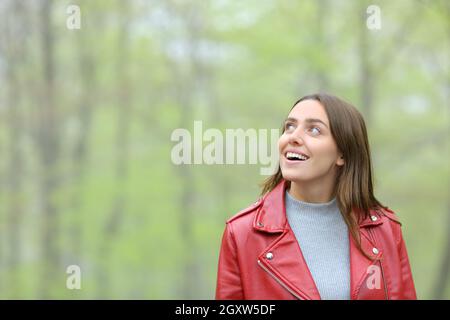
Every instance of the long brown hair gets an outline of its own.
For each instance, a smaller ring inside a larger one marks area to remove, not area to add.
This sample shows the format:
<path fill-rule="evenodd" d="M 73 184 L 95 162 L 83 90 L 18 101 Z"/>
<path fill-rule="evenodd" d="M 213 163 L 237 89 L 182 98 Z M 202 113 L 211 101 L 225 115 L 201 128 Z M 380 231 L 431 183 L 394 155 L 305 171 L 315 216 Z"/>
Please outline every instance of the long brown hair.
<path fill-rule="evenodd" d="M 352 105 L 335 96 L 323 93 L 317 93 L 309 95 L 303 97 L 294 103 L 291 110 L 300 102 L 304 100 L 316 100 L 324 107 L 330 123 L 330 130 L 339 150 L 342 154 L 345 161 L 344 165 L 338 168 L 334 190 L 338 206 L 348 228 L 360 251 L 367 257 L 373 259 L 362 250 L 361 246 L 358 223 L 369 216 L 370 209 L 375 209 L 386 208 L 375 197 L 373 193 L 372 166 L 366 126 L 363 117 L 359 111 Z M 279 165 L 277 172 L 265 180 L 262 184 L 262 196 L 271 191 L 284 179 Z M 281 130 L 284 134 L 284 125 Z"/>

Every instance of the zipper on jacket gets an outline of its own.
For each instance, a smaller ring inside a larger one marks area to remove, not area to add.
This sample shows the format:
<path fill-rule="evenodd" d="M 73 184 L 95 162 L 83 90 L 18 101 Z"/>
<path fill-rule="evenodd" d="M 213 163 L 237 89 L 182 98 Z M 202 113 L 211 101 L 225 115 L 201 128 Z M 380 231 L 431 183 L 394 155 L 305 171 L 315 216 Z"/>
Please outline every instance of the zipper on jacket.
<path fill-rule="evenodd" d="M 385 300 L 389 300 L 388 295 L 387 289 L 385 276 L 383 268 L 381 261 L 382 260 L 378 260 L 380 267 L 383 280 L 383 284 L 385 296 Z M 368 232 L 372 239 L 376 246 L 376 242 L 375 237 L 370 228 L 368 228 Z"/>
<path fill-rule="evenodd" d="M 380 267 L 383 279 L 384 287 L 385 295 L 385 299 L 388 300 L 389 300 L 388 295 L 386 283 L 386 281 L 383 268 L 381 261 L 380 259 L 379 264 L 380 262 Z"/>
<path fill-rule="evenodd" d="M 299 295 L 294 292 L 278 278 L 267 268 L 263 265 L 261 261 L 258 258 L 258 265 L 264 269 L 272 278 L 284 288 L 290 293 L 300 300 L 304 300 Z"/>

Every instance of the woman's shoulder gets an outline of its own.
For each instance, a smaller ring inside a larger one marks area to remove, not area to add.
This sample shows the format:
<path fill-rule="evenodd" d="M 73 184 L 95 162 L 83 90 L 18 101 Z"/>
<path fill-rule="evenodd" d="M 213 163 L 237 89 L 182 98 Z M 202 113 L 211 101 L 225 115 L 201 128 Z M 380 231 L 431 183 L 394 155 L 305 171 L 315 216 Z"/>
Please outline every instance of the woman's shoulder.
<path fill-rule="evenodd" d="M 388 207 L 382 207 L 384 208 L 377 209 L 377 211 L 382 219 L 387 223 L 383 224 L 389 228 L 381 228 L 380 231 L 385 231 L 387 236 L 392 237 L 394 238 L 396 243 L 399 244 L 402 238 L 402 224 L 397 214 L 392 210 Z"/>
<path fill-rule="evenodd" d="M 402 224 L 399 218 L 395 212 L 388 207 L 387 206 L 377 210 L 381 215 L 385 217 L 391 221 L 400 225 Z"/>

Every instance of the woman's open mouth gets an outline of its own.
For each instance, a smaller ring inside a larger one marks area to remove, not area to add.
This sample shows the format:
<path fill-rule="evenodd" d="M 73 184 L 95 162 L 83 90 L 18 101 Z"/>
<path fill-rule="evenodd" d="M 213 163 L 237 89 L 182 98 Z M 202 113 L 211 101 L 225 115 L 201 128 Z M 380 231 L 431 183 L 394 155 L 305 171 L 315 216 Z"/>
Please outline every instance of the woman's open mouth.
<path fill-rule="evenodd" d="M 309 157 L 303 154 L 294 152 L 286 152 L 285 155 L 285 157 L 289 163 L 298 163 L 306 161 L 310 158 Z"/>

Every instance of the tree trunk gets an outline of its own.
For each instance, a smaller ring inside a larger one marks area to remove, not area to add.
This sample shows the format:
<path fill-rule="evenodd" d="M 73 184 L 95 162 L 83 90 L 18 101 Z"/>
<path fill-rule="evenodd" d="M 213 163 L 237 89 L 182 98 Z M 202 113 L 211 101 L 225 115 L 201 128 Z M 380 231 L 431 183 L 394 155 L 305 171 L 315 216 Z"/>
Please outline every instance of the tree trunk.
<path fill-rule="evenodd" d="M 117 112 L 116 153 L 116 166 L 115 170 L 116 180 L 116 193 L 113 199 L 111 211 L 107 218 L 104 228 L 104 237 L 100 247 L 99 255 L 102 267 L 99 271 L 98 276 L 98 293 L 100 298 L 104 298 L 111 294 L 110 268 L 109 264 L 112 246 L 114 240 L 120 232 L 120 225 L 122 224 L 126 209 L 126 183 L 128 176 L 129 150 L 130 121 L 132 112 L 132 108 L 130 96 L 130 80 L 128 74 L 128 54 L 129 14 L 130 8 L 128 2 L 119 0 L 118 12 L 120 12 L 120 26 L 117 51 L 117 75 L 118 83 L 117 91 L 118 95 Z"/>
<path fill-rule="evenodd" d="M 317 0 L 317 10 L 316 14 L 317 24 L 317 34 L 318 48 L 320 53 L 324 53 L 329 52 L 327 41 L 326 32 L 327 29 L 326 24 L 326 19 L 328 15 L 329 4 L 327 0 Z M 325 91 L 329 90 L 329 80 L 326 69 L 322 65 L 318 65 L 315 73 L 316 77 L 318 91 Z"/>
<path fill-rule="evenodd" d="M 447 224 L 445 224 L 446 228 L 445 232 L 446 236 L 446 241 L 444 245 L 443 256 L 441 263 L 440 272 L 437 274 L 435 287 L 434 292 L 434 299 L 445 299 L 445 294 L 446 290 L 450 284 L 450 218 L 450 200 L 447 196 Z M 447 13 L 447 30 L 448 38 L 450 38 L 450 5 L 447 1 L 443 6 L 442 10 Z M 450 101 L 450 79 L 447 75 L 447 80 L 445 90 L 446 101 Z M 449 182 L 447 177 L 447 191 L 448 189 L 448 182 Z M 447 116 L 448 114 L 448 108 L 447 110 Z"/>
<path fill-rule="evenodd" d="M 7 153 L 9 158 L 7 178 L 9 200 L 10 200 L 8 211 L 8 227 L 6 231 L 8 237 L 7 242 L 9 247 L 7 260 L 7 268 L 8 274 L 7 281 L 9 298 L 16 299 L 20 297 L 21 280 L 18 268 L 22 254 L 22 238 L 21 227 L 24 212 L 22 200 L 23 192 L 22 176 L 24 165 L 21 145 L 23 128 L 21 113 L 20 94 L 20 81 L 17 66 L 23 62 L 24 48 L 23 49 L 25 35 L 20 24 L 25 23 L 24 14 L 24 8 L 20 2 L 10 2 L 11 8 L 8 10 L 9 14 L 15 17 L 14 21 L 8 19 L 5 35 L 9 43 L 6 48 L 7 70 L 7 83 L 8 87 L 7 108 L 7 114 L 9 130 L 9 149 Z"/>
<path fill-rule="evenodd" d="M 39 291 L 42 298 L 49 298 L 52 284 L 55 278 L 55 274 L 64 274 L 62 268 L 59 268 L 60 256 L 58 245 L 60 243 L 58 210 L 55 201 L 55 193 L 58 189 L 60 183 L 58 178 L 59 138 L 59 118 L 56 105 L 54 100 L 55 90 L 54 78 L 55 74 L 54 53 L 54 36 L 52 28 L 52 16 L 53 0 L 42 0 L 40 16 L 42 43 L 43 83 L 42 94 L 43 94 L 37 121 L 37 144 L 41 171 L 40 190 L 42 221 L 42 274 L 40 278 L 40 286 Z"/>
<path fill-rule="evenodd" d="M 447 224 L 445 224 L 446 228 L 445 232 L 446 236 L 446 240 L 444 245 L 443 256 L 439 270 L 437 274 L 436 281 L 434 288 L 434 299 L 445 299 L 445 292 L 449 284 L 450 274 L 450 201 L 447 199 Z"/>
<path fill-rule="evenodd" d="M 76 187 L 72 195 L 71 202 L 72 211 L 74 216 L 72 217 L 69 231 L 70 245 L 70 255 L 67 257 L 70 264 L 74 263 L 81 266 L 83 260 L 82 255 L 83 242 L 82 227 L 85 222 L 83 218 L 81 209 L 82 201 L 81 189 L 83 184 L 89 151 L 89 140 L 91 132 L 91 126 L 95 105 L 94 97 L 95 95 L 95 76 L 96 64 L 93 56 L 92 49 L 89 44 L 92 39 L 89 31 L 77 33 L 77 47 L 79 60 L 81 91 L 82 92 L 77 109 L 77 120 L 79 124 L 79 128 L 78 133 L 72 153 L 73 176 L 72 182 Z M 79 4 L 85 9 L 83 15 L 86 19 L 86 8 L 89 4 L 85 1 Z"/>
<path fill-rule="evenodd" d="M 201 22 L 197 12 L 192 4 L 184 5 L 168 1 L 167 7 L 168 13 L 182 20 L 186 30 L 187 45 L 186 52 L 189 58 L 187 63 L 190 68 L 188 74 L 184 75 L 182 71 L 181 61 L 169 61 L 169 67 L 172 72 L 172 78 L 176 84 L 175 89 L 176 100 L 181 109 L 181 119 L 179 125 L 180 128 L 189 128 L 192 121 L 194 95 L 198 87 L 199 75 L 201 69 L 197 55 L 199 36 L 197 28 Z M 195 204 L 196 186 L 194 173 L 190 165 L 182 165 L 177 167 L 178 179 L 182 186 L 179 203 L 179 217 L 180 235 L 186 252 L 184 262 L 182 266 L 180 288 L 179 290 L 181 299 L 193 299 L 195 291 L 199 284 L 198 268 L 195 258 L 196 249 L 193 228 L 195 221 Z"/>
<path fill-rule="evenodd" d="M 375 76 L 372 71 L 372 67 L 370 63 L 369 54 L 371 52 L 369 36 L 369 31 L 366 25 L 366 21 L 367 17 L 366 12 L 368 5 L 367 1 L 362 1 L 358 11 L 360 25 L 358 37 L 358 46 L 360 69 L 359 67 L 360 75 L 360 102 L 361 110 L 366 122 L 368 128 L 372 122 L 372 115 L 374 91 L 374 78 Z"/>

